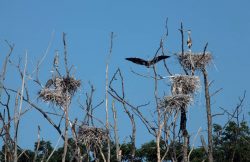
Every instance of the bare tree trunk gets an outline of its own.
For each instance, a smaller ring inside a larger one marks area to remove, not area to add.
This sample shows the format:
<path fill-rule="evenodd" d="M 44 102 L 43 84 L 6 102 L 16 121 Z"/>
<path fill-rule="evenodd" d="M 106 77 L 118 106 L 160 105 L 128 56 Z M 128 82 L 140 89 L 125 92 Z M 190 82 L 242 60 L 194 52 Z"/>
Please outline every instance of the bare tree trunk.
<path fill-rule="evenodd" d="M 2 100 L 2 94 L 3 88 L 5 91 L 5 92 L 7 95 L 7 102 L 10 98 L 10 96 L 7 92 L 6 89 L 4 89 L 4 84 L 5 79 L 7 70 L 7 66 L 9 62 L 9 59 L 13 51 L 14 47 L 14 45 L 9 44 L 7 40 L 6 42 L 8 45 L 10 50 L 8 54 L 7 54 L 3 63 L 3 66 L 1 70 L 0 79 L 0 101 L 1 105 L 6 106 L 4 112 L 6 109 L 7 115 L 7 121 L 5 124 L 5 115 L 0 114 L 0 120 L 3 124 L 3 126 L 0 130 L 3 131 L 4 129 L 5 133 L 5 136 L 3 137 L 4 145 L 4 160 L 6 161 L 12 159 L 12 160 L 14 159 L 10 156 L 12 155 L 10 152 L 10 143 L 11 139 L 10 134 L 10 121 L 11 119 L 10 114 L 9 103 L 8 102 L 6 103 L 7 104 L 3 105 Z"/>
<path fill-rule="evenodd" d="M 10 49 L 10 50 L 6 57 L 5 56 L 5 61 L 4 59 L 2 70 L 0 76 L 0 102 L 1 100 L 2 92 L 5 79 L 6 75 L 8 62 L 11 55 L 14 49 L 14 45 L 9 44 L 7 40 L 6 42 L 8 45 Z"/>
<path fill-rule="evenodd" d="M 205 92 L 206 105 L 207 117 L 207 121 L 208 137 L 208 158 L 209 162 L 213 162 L 213 149 L 212 132 L 212 121 L 211 108 L 210 101 L 209 86 L 208 75 L 206 70 L 205 68 L 203 69 L 202 70 L 204 78 Z"/>
<path fill-rule="evenodd" d="M 132 152 L 131 150 L 132 156 L 132 160 L 130 161 L 134 161 L 135 154 L 136 150 L 135 144 L 136 136 L 136 127 L 133 114 L 132 115 L 131 119 L 132 127 L 132 136 L 131 140 L 132 144 Z"/>
<path fill-rule="evenodd" d="M 109 83 L 108 76 L 109 62 L 111 57 L 113 44 L 113 32 L 111 32 L 111 41 L 109 53 L 107 58 L 106 67 L 106 76 L 105 80 L 106 78 L 105 94 L 105 103 L 106 119 L 106 129 L 109 137 L 110 132 L 109 131 L 109 122 L 108 117 L 109 119 L 108 108 L 108 85 Z M 107 150 L 108 148 L 107 162 L 110 162 L 110 138 L 108 138 L 107 141 L 107 148 L 108 146 Z"/>
<path fill-rule="evenodd" d="M 161 134 L 161 130 L 159 129 L 157 133 L 156 140 L 157 154 L 157 162 L 161 162 L 161 153 L 160 150 L 161 152 L 160 147 L 160 140 Z"/>
<path fill-rule="evenodd" d="M 184 106 L 182 106 L 181 109 L 181 115 L 180 130 L 182 131 L 183 139 L 183 162 L 188 162 L 188 132 L 186 128 L 186 124 L 187 120 L 186 115 L 186 109 L 188 109 Z"/>
<path fill-rule="evenodd" d="M 183 142 L 183 162 L 188 162 L 188 134 L 183 134 L 184 141 Z"/>
<path fill-rule="evenodd" d="M 19 97 L 20 94 L 20 97 L 19 110 L 17 110 L 18 102 L 18 97 L 17 99 L 16 97 L 15 110 L 15 115 L 14 119 L 15 117 L 14 124 L 15 129 L 14 144 L 14 162 L 17 162 L 18 160 L 17 145 L 17 141 L 18 131 L 19 123 L 21 115 L 23 102 L 23 96 L 25 88 L 26 71 L 27 63 L 27 51 L 25 57 L 24 70 L 23 68 L 22 82 L 21 91 L 19 95 L 16 96 Z"/>
<path fill-rule="evenodd" d="M 132 113 L 131 114 L 127 108 L 125 103 L 123 102 L 122 101 L 123 107 L 129 118 L 132 126 L 131 144 L 131 157 L 130 161 L 133 162 L 134 160 L 136 149 L 135 145 L 136 141 L 136 124 L 134 119 L 134 115 Z M 118 69 L 120 77 L 121 77 L 122 87 L 122 100 L 124 101 L 125 99 L 125 95 L 124 80 L 122 75 L 120 69 Z M 121 158 L 121 151 L 119 154 Z"/>
<path fill-rule="evenodd" d="M 64 138 L 65 136 L 64 145 L 64 150 L 63 155 L 62 162 L 65 162 L 66 160 L 67 151 L 68 145 L 68 134 L 69 118 L 68 113 L 69 103 L 68 96 L 68 92 L 65 93 L 67 93 L 66 96 L 67 94 L 66 104 L 63 108 L 65 113 L 65 131 Z"/>
<path fill-rule="evenodd" d="M 120 150 L 119 143 L 119 139 L 117 131 L 118 131 L 117 126 L 117 112 L 115 107 L 115 103 L 113 100 L 112 104 L 112 108 L 114 123 L 114 134 L 116 150 L 116 158 L 118 162 L 119 162 L 121 161 L 119 155 Z"/>
<path fill-rule="evenodd" d="M 177 162 L 177 158 L 176 147 L 176 141 L 175 143 L 176 137 L 176 130 L 175 132 L 176 128 L 176 123 L 178 115 L 178 111 L 176 111 L 174 117 L 175 115 L 174 120 L 175 120 L 173 124 L 173 139 L 172 146 L 173 144 L 172 148 L 173 146 L 173 151 L 172 155 L 173 153 L 172 158 L 173 162 Z"/>
<path fill-rule="evenodd" d="M 158 87 L 157 74 L 155 64 L 153 68 L 154 72 L 154 78 L 155 76 L 154 83 L 155 81 L 154 86 L 154 93 L 156 105 L 157 116 L 157 120 L 158 128 L 156 135 L 156 139 L 157 155 L 157 162 L 161 162 L 161 152 L 160 143 L 162 130 L 162 126 L 163 126 L 161 122 L 161 114 L 158 104 Z"/>
<path fill-rule="evenodd" d="M 121 72 L 119 67 L 113 76 L 110 82 L 109 88 L 114 92 L 114 90 L 111 86 L 112 83 L 116 77 L 117 74 L 119 74 L 121 81 L 122 92 L 122 96 L 117 96 L 119 98 L 117 98 L 112 95 L 115 99 L 122 103 L 124 109 L 130 120 L 132 128 L 131 139 L 131 159 L 130 157 L 129 161 L 133 162 L 135 157 L 136 147 L 135 148 L 136 138 L 136 124 L 134 119 L 134 115 L 129 111 L 126 105 L 127 103 L 125 101 L 125 95 L 124 80 Z M 119 150 L 117 151 L 118 161 L 121 161 L 122 151 L 123 150 Z M 117 95 L 117 93 L 115 94 Z"/>
<path fill-rule="evenodd" d="M 16 93 L 15 105 L 14 112 L 14 128 L 15 132 L 14 141 L 14 162 L 17 162 L 18 158 L 17 160 L 17 139 L 18 131 L 19 121 L 18 117 L 19 119 L 18 113 L 19 115 L 18 109 L 19 95 L 19 91 L 17 95 Z"/>
<path fill-rule="evenodd" d="M 34 157 L 33 162 L 35 162 L 38 154 L 38 152 L 40 145 L 40 127 L 38 124 L 38 135 L 37 133 L 38 136 L 36 150 L 35 148 L 35 153 Z"/>

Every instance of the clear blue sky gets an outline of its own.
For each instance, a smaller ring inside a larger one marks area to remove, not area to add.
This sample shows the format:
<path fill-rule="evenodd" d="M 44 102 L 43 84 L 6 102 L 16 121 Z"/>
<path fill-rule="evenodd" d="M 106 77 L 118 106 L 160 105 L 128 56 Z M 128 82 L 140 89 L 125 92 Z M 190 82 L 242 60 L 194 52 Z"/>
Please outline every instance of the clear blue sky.
<path fill-rule="evenodd" d="M 110 67 L 110 76 L 119 66 L 124 73 L 127 97 L 133 104 L 138 105 L 153 100 L 153 92 L 152 81 L 136 76 L 130 72 L 130 68 L 147 74 L 148 70 L 125 61 L 124 57 L 135 56 L 145 58 L 151 58 L 158 47 L 160 38 L 164 32 L 165 21 L 168 16 L 169 35 L 166 43 L 166 47 L 170 55 L 181 50 L 179 27 L 182 21 L 184 25 L 184 29 L 192 29 L 193 51 L 202 51 L 205 43 L 209 43 L 208 50 L 212 52 L 214 57 L 214 62 L 209 68 L 209 79 L 215 81 L 212 87 L 211 92 L 220 88 L 224 89 L 212 101 L 212 113 L 218 112 L 220 106 L 231 110 L 236 105 L 238 96 L 242 95 L 243 91 L 247 89 L 246 108 L 249 108 L 249 104 L 250 78 L 249 74 L 250 66 L 249 62 L 250 58 L 249 48 L 250 44 L 250 4 L 249 0 L 236 1 L 232 0 L 188 1 L 181 1 L 159 0 L 155 1 L 135 0 L 110 0 L 102 1 L 93 0 L 89 1 L 83 0 L 68 1 L 64 0 L 45 0 L 41 1 L 27 0 L 20 1 L 0 1 L 0 55 L 1 61 L 8 50 L 4 39 L 16 44 L 12 58 L 24 57 L 26 49 L 28 53 L 28 61 L 29 71 L 33 70 L 35 64 L 42 56 L 52 38 L 52 45 L 44 62 L 41 71 L 41 80 L 45 83 L 50 76 L 50 70 L 55 50 L 63 51 L 62 40 L 62 32 L 67 33 L 69 63 L 75 65 L 77 69 L 76 77 L 82 80 L 83 88 L 80 93 L 85 93 L 88 89 L 88 80 L 96 87 L 96 92 L 94 102 L 97 103 L 105 98 L 105 63 L 109 48 L 111 31 L 115 33 L 114 45 Z M 30 110 L 21 120 L 21 129 L 19 135 L 19 143 L 21 147 L 32 148 L 36 139 L 37 125 L 41 125 L 41 136 L 46 140 L 50 140 L 54 144 L 59 136 L 48 124 L 36 110 Z M 192 136 L 201 126 L 205 131 L 206 127 L 203 93 L 196 95 L 194 106 L 190 108 L 188 120 L 189 132 Z M 126 115 L 119 110 L 119 130 L 121 142 L 130 134 L 130 130 Z M 137 146 L 149 140 L 152 136 L 145 135 L 147 131 L 141 127 L 142 123 L 138 121 Z M 20 87 L 21 83 L 16 80 L 16 71 L 11 68 L 8 72 L 8 86 Z M 174 56 L 167 61 L 173 73 L 183 73 L 177 68 L 178 64 Z M 71 109 L 72 116 L 77 116 L 81 120 L 80 111 L 75 103 Z M 98 117 L 104 120 L 103 106 L 96 111 Z M 32 88 L 30 92 L 34 98 L 38 91 L 38 87 Z M 215 122 L 223 122 L 225 118 L 216 118 Z M 165 85 L 166 90 L 160 92 L 170 93 L 169 87 Z M 49 109 L 47 105 L 43 105 L 45 110 Z M 151 104 L 147 109 L 153 108 Z"/>

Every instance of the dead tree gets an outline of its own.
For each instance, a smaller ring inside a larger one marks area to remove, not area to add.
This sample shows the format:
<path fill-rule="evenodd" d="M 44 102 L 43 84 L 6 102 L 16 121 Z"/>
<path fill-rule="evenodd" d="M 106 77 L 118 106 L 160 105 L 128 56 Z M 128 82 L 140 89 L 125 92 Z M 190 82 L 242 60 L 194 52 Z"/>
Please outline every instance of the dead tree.
<path fill-rule="evenodd" d="M 213 162 L 213 147 L 212 130 L 212 119 L 211 108 L 210 99 L 209 86 L 208 75 L 206 69 L 204 69 L 206 68 L 202 69 L 203 77 L 204 77 L 205 93 L 206 106 L 207 116 L 207 121 L 208 137 L 208 156 L 209 162 Z"/>
<path fill-rule="evenodd" d="M 122 103 L 127 105 L 132 108 L 131 109 L 139 118 L 143 123 L 151 134 L 155 137 L 156 143 L 156 149 L 157 161 L 159 162 L 163 160 L 166 156 L 168 152 L 169 148 L 169 146 L 167 142 L 170 136 L 169 135 L 170 129 L 172 129 L 171 125 L 175 125 L 172 122 L 168 123 L 170 119 L 170 118 L 174 113 L 173 109 L 164 106 L 158 95 L 158 81 L 162 79 L 163 79 L 158 73 L 156 68 L 156 64 L 154 64 L 150 67 L 147 68 L 151 68 L 153 71 L 153 76 L 148 76 L 136 73 L 137 72 L 131 71 L 137 75 L 148 78 L 153 79 L 154 83 L 154 90 L 153 90 L 155 102 L 156 103 L 155 108 L 156 116 L 156 120 L 152 122 L 149 122 L 149 119 L 145 118 L 144 116 L 138 108 L 133 106 L 127 102 L 123 96 L 118 94 L 115 90 L 111 88 L 111 90 L 110 94 L 116 99 Z M 154 56 L 154 58 L 158 58 L 157 56 L 162 50 L 162 56 L 164 56 L 163 44 L 163 40 L 161 39 L 159 48 L 157 50 Z M 165 136 L 164 139 L 166 150 L 161 156 L 161 148 L 160 143 L 164 140 L 162 140 L 163 135 Z M 168 72 L 170 73 L 168 68 L 167 67 L 165 61 L 164 64 Z M 172 121 L 176 123 L 176 120 Z"/>
<path fill-rule="evenodd" d="M 116 150 L 116 158 L 118 162 L 122 161 L 121 160 L 121 152 L 119 142 L 118 128 L 117 123 L 117 113 L 115 105 L 115 101 L 113 99 L 112 106 L 113 117 L 114 123 L 114 139 Z"/>
<path fill-rule="evenodd" d="M 80 80 L 76 80 L 73 76 L 70 76 L 70 71 L 68 67 L 67 51 L 66 36 L 64 32 L 63 35 L 64 55 L 64 61 L 66 72 L 65 76 L 56 75 L 49 79 L 48 80 L 45 87 L 39 92 L 39 97 L 45 101 L 46 102 L 50 102 L 60 107 L 63 112 L 63 116 L 61 117 L 65 119 L 64 138 L 64 150 L 62 160 L 64 162 L 66 159 L 67 150 L 68 146 L 68 131 L 69 127 L 72 128 L 72 123 L 70 122 L 69 115 L 69 108 L 71 101 L 71 100 L 75 93 L 81 85 L 81 81 Z M 57 64 L 57 61 L 54 61 L 54 64 Z M 71 133 L 75 134 L 75 131 Z"/>
<path fill-rule="evenodd" d="M 206 108 L 207 113 L 208 141 L 208 158 L 210 162 L 214 161 L 213 160 L 213 156 L 212 131 L 212 125 L 211 108 L 210 101 L 209 86 L 208 75 L 206 69 L 207 65 L 209 65 L 212 59 L 212 55 L 208 52 L 206 52 L 207 46 L 208 44 L 205 45 L 203 52 L 197 53 L 195 53 L 191 52 L 191 48 L 190 43 L 191 39 L 190 34 L 190 30 L 186 31 L 188 32 L 188 41 L 189 51 L 185 52 L 184 49 L 184 41 L 183 43 L 184 37 L 184 30 L 182 25 L 181 23 L 181 27 L 180 31 L 182 36 L 182 49 L 181 53 L 177 55 L 180 64 L 183 68 L 185 72 L 187 75 L 192 75 L 192 77 L 195 73 L 195 71 L 200 71 L 203 73 L 204 81 L 205 92 Z M 187 161 L 186 154 L 184 156 L 184 160 Z M 185 120 L 184 116 L 182 120 Z"/>
<path fill-rule="evenodd" d="M 112 93 L 115 94 L 116 97 L 113 96 L 115 95 L 110 95 L 117 99 L 117 97 L 121 100 L 117 100 L 120 101 L 122 105 L 122 106 L 125 111 L 125 112 L 129 118 L 132 127 L 132 131 L 130 138 L 131 136 L 131 157 L 130 161 L 133 162 L 135 157 L 136 147 L 135 148 L 136 138 L 136 125 L 133 113 L 128 109 L 126 103 L 124 102 L 125 100 L 125 94 L 124 79 L 120 69 L 118 68 L 114 74 L 109 84 L 110 94 Z M 122 94 L 120 95 L 117 93 L 113 86 L 113 83 L 119 76 L 121 83 Z M 121 156 L 119 151 L 117 151 L 117 157 L 119 157 Z M 121 159 L 117 158 L 118 161 L 121 161 L 119 160 Z"/>
<path fill-rule="evenodd" d="M 105 84 L 105 104 L 106 120 L 106 129 L 109 135 L 110 130 L 109 129 L 109 122 L 108 118 L 109 119 L 108 98 L 108 87 L 109 81 L 107 80 L 109 80 L 108 76 L 109 68 L 109 63 L 111 58 L 113 47 L 113 40 L 114 34 L 115 33 L 111 32 L 110 46 L 109 53 L 107 57 L 106 63 L 105 78 L 106 83 Z M 107 150 L 108 148 L 107 157 L 107 162 L 110 162 L 110 138 L 108 138 L 107 141 Z"/>
<path fill-rule="evenodd" d="M 178 59 L 184 70 L 185 69 L 187 71 L 191 71 L 192 76 L 193 75 L 195 71 L 201 71 L 203 75 L 204 81 L 205 95 L 206 105 L 207 119 L 208 139 L 208 158 L 210 162 L 214 161 L 213 160 L 213 150 L 212 131 L 212 119 L 211 110 L 210 99 L 211 97 L 209 93 L 209 86 L 210 84 L 208 80 L 208 76 L 206 68 L 211 62 L 212 58 L 212 55 L 208 52 L 206 52 L 207 46 L 209 44 L 206 44 L 204 48 L 203 52 L 199 53 L 193 53 L 190 51 L 186 52 L 182 52 L 182 53 L 178 55 Z"/>
<path fill-rule="evenodd" d="M 180 132 L 182 133 L 183 139 L 183 161 L 188 161 L 187 154 L 188 156 L 188 139 L 189 137 L 188 132 L 186 126 L 187 119 L 186 116 L 186 112 L 188 111 L 188 107 L 193 100 L 193 97 L 195 93 L 199 90 L 200 86 L 200 82 L 199 77 L 195 76 L 183 75 L 174 75 L 170 77 L 171 83 L 171 89 L 172 95 L 165 98 L 165 102 L 166 106 L 170 107 L 173 109 L 177 109 L 180 113 Z"/>
<path fill-rule="evenodd" d="M 86 91 L 86 97 L 85 104 L 82 104 L 79 99 L 78 102 L 84 113 L 84 116 L 83 121 L 80 125 L 76 127 L 77 137 L 77 143 L 86 147 L 87 151 L 88 152 L 84 155 L 88 161 L 90 157 L 90 152 L 92 152 L 96 161 L 101 160 L 105 161 L 107 160 L 105 156 L 105 154 L 103 150 L 106 145 L 107 145 L 107 141 L 109 137 L 106 131 L 106 127 L 104 122 L 94 116 L 94 110 L 104 103 L 104 101 L 99 102 L 97 105 L 93 105 L 93 98 L 95 89 L 93 85 L 91 83 L 90 86 L 90 91 L 88 94 Z M 102 127 L 95 126 L 97 121 Z M 101 154 L 101 159 L 98 159 L 97 155 Z M 92 130 L 98 130 L 96 131 L 92 132 L 94 131 Z M 102 133 L 98 132 L 100 131 L 104 133 Z"/>
<path fill-rule="evenodd" d="M 13 156 L 17 154 L 16 153 L 14 150 L 15 147 L 13 146 L 15 145 L 10 133 L 12 118 L 10 111 L 10 107 L 9 106 L 11 97 L 4 87 L 4 83 L 6 76 L 7 69 L 10 59 L 10 57 L 14 49 L 14 45 L 9 44 L 9 43 L 7 40 L 6 42 L 9 48 L 9 51 L 5 58 L 4 63 L 3 61 L 3 66 L 1 70 L 0 79 L 0 103 L 2 107 L 3 105 L 3 111 L 0 112 L 0 124 L 1 122 L 0 129 L 0 136 L 3 140 L 4 146 L 3 144 L 4 148 L 5 161 L 12 161 L 16 158 Z M 7 97 L 6 98 L 6 102 L 4 102 L 2 98 L 4 92 Z"/>

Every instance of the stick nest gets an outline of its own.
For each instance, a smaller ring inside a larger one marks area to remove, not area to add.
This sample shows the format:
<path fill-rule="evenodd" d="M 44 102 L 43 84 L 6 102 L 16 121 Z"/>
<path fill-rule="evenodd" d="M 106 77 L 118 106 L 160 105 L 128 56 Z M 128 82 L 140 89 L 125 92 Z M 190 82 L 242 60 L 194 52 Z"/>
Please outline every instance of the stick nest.
<path fill-rule="evenodd" d="M 182 94 L 188 95 L 189 94 L 193 94 L 200 89 L 200 80 L 198 76 L 181 75 L 175 75 L 170 77 L 170 81 L 172 82 L 172 93 L 173 95 Z"/>
<path fill-rule="evenodd" d="M 79 127 L 78 132 L 78 140 L 83 143 L 89 146 L 93 146 L 93 147 L 97 145 L 101 145 L 105 142 L 107 141 L 108 137 L 107 131 L 105 129 L 101 128 L 93 127 L 85 125 L 83 125 Z"/>
<path fill-rule="evenodd" d="M 39 93 L 39 97 L 43 99 L 46 102 L 51 102 L 61 106 L 65 104 L 66 102 L 70 102 L 72 97 L 81 85 L 81 81 L 76 79 L 72 77 L 55 77 L 57 78 L 49 79 L 47 82 L 45 88 L 42 89 Z"/>
<path fill-rule="evenodd" d="M 166 96 L 165 96 L 163 100 L 160 103 L 160 107 L 164 109 L 175 109 L 186 108 L 192 101 L 192 97 L 190 95 L 178 94 L 180 95 Z"/>
<path fill-rule="evenodd" d="M 212 59 L 212 55 L 208 52 L 202 53 L 195 54 L 193 53 L 185 52 L 182 56 L 181 52 L 179 55 L 178 53 L 178 59 L 180 63 L 185 69 L 192 70 L 192 69 L 196 70 L 200 70 L 204 69 L 207 65 L 209 65 Z"/>

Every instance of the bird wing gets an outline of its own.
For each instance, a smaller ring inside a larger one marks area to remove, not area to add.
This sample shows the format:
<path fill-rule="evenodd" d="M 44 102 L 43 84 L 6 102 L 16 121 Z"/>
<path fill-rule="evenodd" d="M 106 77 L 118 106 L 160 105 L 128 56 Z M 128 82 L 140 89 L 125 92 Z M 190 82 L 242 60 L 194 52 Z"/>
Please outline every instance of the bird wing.
<path fill-rule="evenodd" d="M 165 55 L 161 55 L 161 56 L 154 57 L 150 62 L 150 65 L 152 65 L 164 59 L 166 59 L 170 57 L 170 56 Z"/>
<path fill-rule="evenodd" d="M 149 62 L 144 60 L 140 58 L 132 57 L 134 58 L 127 58 L 125 59 L 134 63 L 146 66 L 149 66 Z"/>

